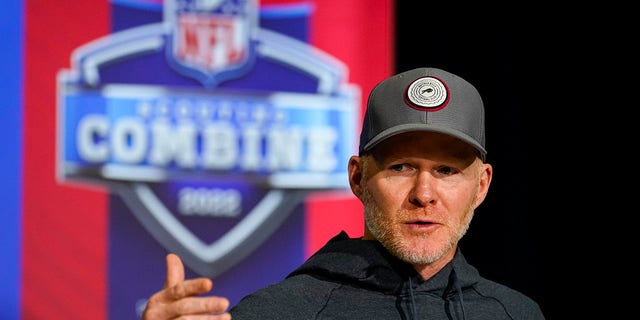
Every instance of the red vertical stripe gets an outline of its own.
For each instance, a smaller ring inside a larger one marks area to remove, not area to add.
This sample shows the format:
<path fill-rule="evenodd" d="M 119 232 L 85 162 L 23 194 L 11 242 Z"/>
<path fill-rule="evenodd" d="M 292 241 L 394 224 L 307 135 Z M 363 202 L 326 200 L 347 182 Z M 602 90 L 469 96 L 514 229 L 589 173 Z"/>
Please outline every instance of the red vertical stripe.
<path fill-rule="evenodd" d="M 362 109 L 364 110 L 368 93 L 376 83 L 394 72 L 394 28 L 395 4 L 394 0 L 364 0 L 354 1 L 332 0 L 316 0 L 316 10 L 313 14 L 311 44 L 343 61 L 349 68 L 349 82 L 359 85 L 362 91 Z M 363 235 L 362 205 L 353 196 L 334 199 L 319 196 L 310 198 L 307 207 L 307 255 L 314 252 L 340 230 L 345 230 L 352 238 Z M 359 135 L 359 122 L 356 126 Z"/>
<path fill-rule="evenodd" d="M 23 319 L 104 319 L 106 315 L 106 213 L 107 199 L 104 191 L 58 184 L 55 178 L 56 130 L 56 73 L 61 69 L 70 67 L 70 59 L 72 50 L 83 44 L 107 34 L 109 30 L 109 4 L 107 0 L 82 1 L 35 1 L 26 1 L 25 63 L 26 67 L 25 84 L 24 179 L 22 313 Z"/>

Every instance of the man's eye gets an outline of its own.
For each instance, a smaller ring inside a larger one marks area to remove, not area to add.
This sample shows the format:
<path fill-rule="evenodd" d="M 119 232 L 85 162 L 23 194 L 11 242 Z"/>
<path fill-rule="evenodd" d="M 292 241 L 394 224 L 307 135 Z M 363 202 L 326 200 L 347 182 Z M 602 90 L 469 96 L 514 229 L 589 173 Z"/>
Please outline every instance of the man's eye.
<path fill-rule="evenodd" d="M 391 170 L 397 171 L 401 171 L 406 167 L 402 164 L 396 164 L 391 166 Z"/>
<path fill-rule="evenodd" d="M 442 173 L 440 174 L 450 175 L 454 173 L 455 171 L 450 167 L 442 167 L 438 169 L 438 172 Z"/>

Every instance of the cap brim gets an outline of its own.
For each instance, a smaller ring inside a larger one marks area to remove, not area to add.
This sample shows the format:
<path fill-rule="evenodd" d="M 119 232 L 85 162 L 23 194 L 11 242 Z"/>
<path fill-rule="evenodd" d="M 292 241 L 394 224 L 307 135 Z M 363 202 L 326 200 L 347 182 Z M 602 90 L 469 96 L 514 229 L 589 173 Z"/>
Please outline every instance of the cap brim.
<path fill-rule="evenodd" d="M 403 133 L 421 131 L 442 133 L 453 137 L 459 139 L 477 149 L 483 161 L 486 160 L 486 150 L 470 136 L 462 132 L 446 127 L 439 127 L 434 125 L 416 124 L 407 124 L 403 125 L 398 125 L 383 131 L 374 137 L 362 148 L 361 152 L 370 150 L 381 142 L 393 136 Z"/>

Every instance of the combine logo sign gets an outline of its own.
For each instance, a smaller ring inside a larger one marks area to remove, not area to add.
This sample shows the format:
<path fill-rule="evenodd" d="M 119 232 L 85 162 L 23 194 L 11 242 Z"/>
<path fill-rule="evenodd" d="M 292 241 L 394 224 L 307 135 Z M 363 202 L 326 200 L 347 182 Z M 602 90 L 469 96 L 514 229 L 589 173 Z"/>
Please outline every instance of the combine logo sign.
<path fill-rule="evenodd" d="M 347 187 L 346 162 L 356 148 L 355 140 L 360 106 L 360 89 L 346 82 L 347 69 L 339 61 L 299 40 L 259 26 L 260 11 L 257 2 L 237 0 L 200 1 L 172 0 L 163 5 L 162 21 L 121 30 L 77 48 L 72 55 L 72 67 L 58 73 L 58 176 L 60 180 L 102 184 L 122 198 L 132 213 L 156 240 L 168 250 L 180 254 L 188 266 L 201 275 L 215 277 L 246 257 L 274 232 L 309 192 Z"/>

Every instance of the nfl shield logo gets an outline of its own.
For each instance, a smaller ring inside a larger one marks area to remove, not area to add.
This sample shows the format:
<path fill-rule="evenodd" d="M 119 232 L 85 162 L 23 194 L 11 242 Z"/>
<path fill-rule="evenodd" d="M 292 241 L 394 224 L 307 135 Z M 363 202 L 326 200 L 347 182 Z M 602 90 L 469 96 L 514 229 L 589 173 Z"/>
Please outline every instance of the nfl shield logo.
<path fill-rule="evenodd" d="M 167 53 L 169 64 L 177 71 L 187 76 L 200 80 L 205 87 L 215 87 L 220 81 L 239 77 L 249 70 L 254 59 L 253 31 L 257 26 L 257 1 L 253 0 L 170 0 L 165 2 L 164 9 L 164 19 L 173 33 L 168 40 Z"/>

